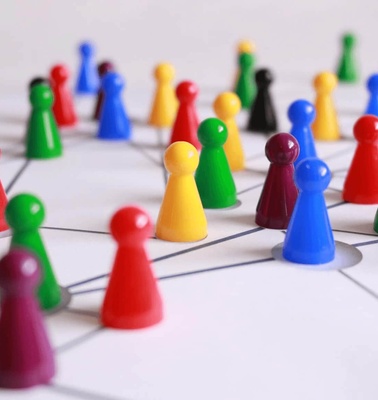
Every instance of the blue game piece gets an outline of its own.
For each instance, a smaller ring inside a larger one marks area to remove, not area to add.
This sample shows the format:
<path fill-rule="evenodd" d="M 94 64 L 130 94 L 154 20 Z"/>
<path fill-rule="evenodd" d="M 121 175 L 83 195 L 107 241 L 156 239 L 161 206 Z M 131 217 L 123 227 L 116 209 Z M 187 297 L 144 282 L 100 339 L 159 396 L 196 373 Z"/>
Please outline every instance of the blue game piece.
<path fill-rule="evenodd" d="M 104 99 L 100 116 L 99 124 L 99 128 L 97 136 L 99 139 L 108 140 L 128 140 L 131 136 L 131 124 L 126 112 L 122 99 L 121 94 L 125 84 L 123 78 L 117 73 L 113 72 L 109 72 L 102 78 L 102 89 L 104 93 Z"/>
<path fill-rule="evenodd" d="M 287 260 L 295 263 L 308 264 L 321 264 L 329 262 L 333 260 L 335 256 L 335 246 L 333 234 L 329 219 L 324 197 L 323 192 L 328 186 L 331 179 L 331 174 L 329 169 L 325 162 L 317 158 L 308 158 L 301 161 L 296 168 L 295 177 L 296 184 L 299 190 L 299 194 L 297 200 L 287 231 L 283 247 L 283 257 Z"/>
<path fill-rule="evenodd" d="M 294 164 L 295 168 L 299 163 L 299 162 L 306 158 L 313 157 L 317 157 L 311 125 L 315 117 L 315 108 L 311 103 L 305 100 L 295 100 L 290 106 L 288 110 L 288 117 L 292 124 L 292 128 L 290 132 L 298 141 L 300 150 L 299 155 Z"/>
<path fill-rule="evenodd" d="M 368 104 L 366 109 L 365 114 L 368 114 L 378 116 L 378 74 L 373 74 L 368 78 L 367 83 L 367 88 L 370 93 L 370 96 Z"/>
<path fill-rule="evenodd" d="M 95 50 L 93 45 L 89 42 L 85 42 L 80 45 L 79 49 L 81 57 L 81 63 L 75 90 L 77 94 L 97 94 L 100 86 L 100 81 L 96 64 L 94 58 L 94 54 Z"/>

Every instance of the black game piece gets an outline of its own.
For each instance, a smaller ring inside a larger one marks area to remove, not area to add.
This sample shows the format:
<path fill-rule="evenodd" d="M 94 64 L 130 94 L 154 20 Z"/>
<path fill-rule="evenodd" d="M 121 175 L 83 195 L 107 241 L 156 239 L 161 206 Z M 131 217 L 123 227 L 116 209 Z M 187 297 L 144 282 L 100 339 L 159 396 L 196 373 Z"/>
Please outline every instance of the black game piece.
<path fill-rule="evenodd" d="M 257 94 L 255 99 L 251 106 L 250 116 L 246 130 L 268 134 L 277 131 L 277 123 L 275 110 L 269 91 L 269 87 L 273 80 L 273 76 L 269 69 L 261 69 L 256 72 L 255 76 L 257 87 Z"/>
<path fill-rule="evenodd" d="M 49 86 L 50 86 L 50 83 L 48 79 L 47 78 L 41 77 L 40 76 L 32 79 L 29 83 L 29 91 L 36 85 L 41 84 L 45 84 Z"/>

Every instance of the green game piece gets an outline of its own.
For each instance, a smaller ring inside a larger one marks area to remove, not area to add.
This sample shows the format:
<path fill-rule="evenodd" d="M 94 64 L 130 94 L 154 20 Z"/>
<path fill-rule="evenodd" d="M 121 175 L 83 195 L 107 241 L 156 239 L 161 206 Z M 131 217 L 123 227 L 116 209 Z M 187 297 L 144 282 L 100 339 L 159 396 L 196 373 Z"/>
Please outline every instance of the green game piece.
<path fill-rule="evenodd" d="M 44 220 L 45 214 L 44 207 L 41 201 L 36 197 L 30 194 L 18 194 L 9 201 L 5 211 L 6 220 L 13 231 L 11 243 L 11 248 L 21 247 L 31 251 L 38 257 L 43 275 L 38 291 L 38 296 L 41 308 L 47 310 L 52 309 L 60 303 L 61 299 L 61 291 L 56 279 L 42 239 L 38 230 Z"/>
<path fill-rule="evenodd" d="M 30 102 L 32 107 L 32 111 L 29 119 L 26 140 L 26 157 L 30 159 L 48 159 L 61 156 L 63 151 L 61 140 L 57 125 L 51 109 L 54 99 L 54 97 L 50 87 L 44 84 L 37 84 L 30 91 Z"/>
<path fill-rule="evenodd" d="M 243 109 L 249 109 L 256 96 L 257 90 L 255 79 L 254 69 L 255 59 L 254 55 L 250 53 L 243 53 L 239 55 L 239 74 L 236 85 L 235 92 L 240 98 Z"/>
<path fill-rule="evenodd" d="M 357 69 L 357 65 L 354 54 L 354 48 L 356 43 L 356 39 L 355 35 L 348 33 L 343 36 L 342 40 L 342 44 L 343 48 L 342 53 L 337 72 L 338 79 L 342 82 L 353 83 L 357 82 L 359 78 Z"/>
<path fill-rule="evenodd" d="M 198 129 L 198 138 L 203 147 L 200 156 L 199 165 L 195 174 L 195 179 L 202 203 L 204 208 L 225 208 L 237 204 L 236 189 L 233 178 L 223 146 L 227 139 L 227 129 L 225 124 L 220 120 L 216 118 L 208 118 L 201 123 Z"/>

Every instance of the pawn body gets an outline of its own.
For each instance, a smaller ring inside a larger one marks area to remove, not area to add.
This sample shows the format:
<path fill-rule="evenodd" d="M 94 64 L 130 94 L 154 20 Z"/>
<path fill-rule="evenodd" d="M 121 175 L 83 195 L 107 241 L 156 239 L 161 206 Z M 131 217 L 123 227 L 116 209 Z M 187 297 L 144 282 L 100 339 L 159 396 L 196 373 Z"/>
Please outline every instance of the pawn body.
<path fill-rule="evenodd" d="M 206 218 L 193 174 L 198 165 L 199 160 L 198 153 L 194 146 L 187 142 L 175 142 L 167 148 L 164 158 L 164 164 L 170 175 L 168 180 L 156 225 L 156 237 L 163 240 L 178 242 L 191 242 L 203 239 L 207 236 L 207 222 Z"/>
<path fill-rule="evenodd" d="M 241 53 L 238 60 L 239 66 L 239 72 L 238 77 L 235 88 L 235 92 L 240 99 L 242 108 L 245 109 L 249 109 L 254 100 L 256 96 L 257 90 L 255 79 L 254 69 L 255 59 L 253 53 Z"/>
<path fill-rule="evenodd" d="M 308 264 L 321 264 L 329 262 L 333 260 L 335 256 L 335 245 L 332 231 L 324 198 L 323 191 L 327 188 L 331 178 L 331 174 L 327 165 L 321 160 L 317 158 L 309 158 L 301 161 L 298 165 L 295 172 L 295 179 L 299 193 L 287 231 L 284 242 L 283 249 L 283 257 L 287 260 L 295 263 Z"/>
<path fill-rule="evenodd" d="M 121 76 L 114 72 L 109 72 L 104 77 L 102 81 L 102 88 L 104 92 L 104 98 L 102 106 L 102 110 L 99 123 L 99 128 L 97 136 L 99 139 L 108 140 L 129 140 L 131 137 L 131 123 L 127 115 L 122 99 L 121 94 L 124 86 L 124 82 Z"/>
<path fill-rule="evenodd" d="M 102 88 L 102 84 L 100 81 L 100 87 L 98 91 L 94 114 L 93 115 L 93 119 L 95 120 L 99 120 L 100 118 L 102 107 L 104 97 L 104 93 Z M 113 64 L 109 62 L 102 62 L 102 63 L 98 65 L 98 72 L 101 82 L 103 78 L 108 72 L 115 72 L 115 69 Z"/>
<path fill-rule="evenodd" d="M 313 133 L 316 140 L 333 141 L 340 139 L 340 133 L 335 106 L 332 97 L 332 92 L 335 88 L 337 84 L 337 78 L 333 73 L 327 72 L 322 72 L 315 77 L 314 81 L 314 85 L 316 93 L 315 106 L 316 114 L 314 122 L 312 126 Z"/>
<path fill-rule="evenodd" d="M 85 42 L 80 45 L 79 50 L 81 60 L 80 61 L 80 66 L 77 80 L 76 85 L 76 93 L 80 95 L 89 95 L 97 93 L 100 86 L 100 82 L 97 70 L 94 59 L 94 55 L 95 51 L 94 47 L 90 42 Z"/>
<path fill-rule="evenodd" d="M 298 156 L 299 150 L 299 146 L 296 140 L 292 135 L 285 133 L 279 133 L 270 138 L 266 143 L 265 152 L 268 159 L 271 163 L 268 172 L 260 198 L 257 206 L 255 222 L 259 226 L 272 229 L 286 229 L 288 225 L 296 202 L 298 191 L 294 181 L 294 168 L 293 163 Z"/>
<path fill-rule="evenodd" d="M 37 260 L 31 253 L 21 249 L 13 249 L 0 262 L 0 288 L 2 289 L 0 323 L 0 387 L 5 388 L 20 389 L 48 383 L 55 374 L 55 364 L 51 347 L 48 339 L 39 307 L 34 295 L 34 289 L 40 278 L 40 273 Z"/>
<path fill-rule="evenodd" d="M 152 271 L 149 259 L 146 252 L 144 243 L 152 232 L 152 224 L 146 212 L 137 207 L 130 206 L 120 209 L 113 217 L 110 224 L 110 230 L 118 245 L 116 256 L 105 295 L 101 313 L 101 320 L 104 326 L 119 329 L 139 329 L 154 325 L 161 321 L 163 317 L 163 306 L 157 283 Z"/>
<path fill-rule="evenodd" d="M 364 114 L 368 114 L 378 116 L 378 74 L 374 74 L 369 77 L 369 78 L 367 82 L 367 86 L 369 93 L 369 100 L 365 111 Z"/>
<path fill-rule="evenodd" d="M 345 201 L 358 204 L 378 204 L 378 117 L 371 115 L 365 115 L 358 119 L 354 126 L 354 135 L 358 143 L 349 169 L 345 180 L 342 197 Z"/>
<path fill-rule="evenodd" d="M 353 83 L 357 82 L 359 77 L 357 65 L 354 52 L 355 50 L 356 38 L 352 33 L 348 33 L 343 36 L 342 41 L 342 53 L 337 70 L 337 74 L 339 81 L 347 83 Z"/>
<path fill-rule="evenodd" d="M 67 68 L 63 65 L 56 65 L 51 69 L 50 74 L 51 87 L 54 95 L 54 103 L 52 108 L 54 116 L 58 126 L 74 126 L 77 122 L 77 118 L 75 110 L 72 96 L 67 86 L 67 81 L 69 77 L 69 73 Z"/>
<path fill-rule="evenodd" d="M 217 118 L 208 118 L 201 123 L 198 130 L 198 136 L 199 140 L 202 145 L 202 150 L 200 155 L 199 164 L 195 174 L 195 179 L 201 199 L 204 208 L 225 208 L 233 206 L 237 203 L 236 188 L 223 146 L 227 139 L 227 129 L 225 124 Z"/>

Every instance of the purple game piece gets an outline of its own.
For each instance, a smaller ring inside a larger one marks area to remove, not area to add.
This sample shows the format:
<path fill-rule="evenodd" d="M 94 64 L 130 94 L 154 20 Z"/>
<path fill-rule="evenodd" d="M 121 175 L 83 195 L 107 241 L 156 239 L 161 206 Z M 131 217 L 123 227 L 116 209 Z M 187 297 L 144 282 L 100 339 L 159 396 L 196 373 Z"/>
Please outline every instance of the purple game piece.
<path fill-rule="evenodd" d="M 20 248 L 13 249 L 0 260 L 0 287 L 2 291 L 0 322 L 0 388 L 25 388 L 41 384 L 47 384 L 55 374 L 55 367 L 52 349 L 46 334 L 45 327 L 35 294 L 35 289 L 40 279 L 40 271 L 37 259 L 30 253 Z"/>
<path fill-rule="evenodd" d="M 97 98 L 93 119 L 98 120 L 100 119 L 101 110 L 103 102 L 104 94 L 103 90 L 100 86 L 100 88 L 98 92 Z M 98 73 L 101 80 L 105 75 L 106 73 L 115 71 L 115 67 L 114 67 L 113 63 L 109 62 L 110 61 L 106 61 L 101 63 L 98 65 Z"/>
<path fill-rule="evenodd" d="M 265 147 L 265 153 L 268 159 L 271 163 L 257 207 L 255 222 L 260 226 L 273 229 L 286 229 L 290 220 L 298 194 L 297 188 L 294 182 L 294 168 L 293 164 L 299 153 L 299 146 L 297 140 L 291 135 L 287 133 L 278 133 L 268 140 Z"/>

